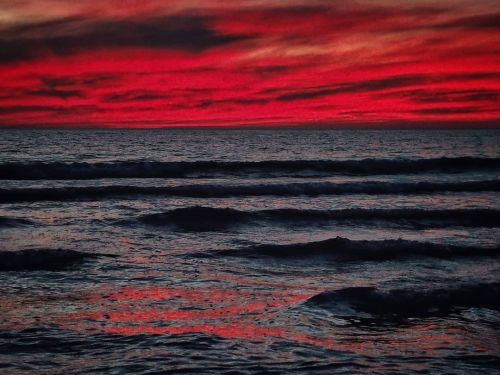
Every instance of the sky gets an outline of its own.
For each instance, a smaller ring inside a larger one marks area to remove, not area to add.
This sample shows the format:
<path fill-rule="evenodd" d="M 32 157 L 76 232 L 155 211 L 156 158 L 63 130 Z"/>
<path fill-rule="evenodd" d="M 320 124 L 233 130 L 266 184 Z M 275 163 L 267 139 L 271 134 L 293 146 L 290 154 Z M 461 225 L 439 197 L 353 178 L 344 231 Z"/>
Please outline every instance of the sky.
<path fill-rule="evenodd" d="M 0 126 L 129 127 L 201 126 L 413 126 L 500 126 L 500 2 L 496 0 L 359 0 L 351 1 L 319 0 L 45 0 L 0 0 Z"/>

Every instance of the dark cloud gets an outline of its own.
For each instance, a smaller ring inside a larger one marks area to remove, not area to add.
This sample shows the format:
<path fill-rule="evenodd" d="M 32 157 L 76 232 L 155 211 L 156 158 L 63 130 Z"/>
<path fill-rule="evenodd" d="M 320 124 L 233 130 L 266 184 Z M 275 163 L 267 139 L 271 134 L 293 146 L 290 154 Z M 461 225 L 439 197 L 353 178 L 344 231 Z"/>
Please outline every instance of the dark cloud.
<path fill-rule="evenodd" d="M 19 42 L 10 40 L 6 41 L 0 39 L 0 64 L 3 64 L 15 62 L 19 60 L 30 59 L 34 58 L 38 55 L 29 44 L 33 44 L 25 41 Z"/>
<path fill-rule="evenodd" d="M 292 66 L 280 65 L 270 65 L 268 66 L 256 67 L 248 69 L 249 72 L 253 74 L 257 75 L 262 78 L 268 78 L 276 76 L 283 74 L 292 70 Z"/>
<path fill-rule="evenodd" d="M 418 103 L 458 102 L 485 102 L 483 101 L 496 102 L 500 97 L 500 91 L 494 90 L 483 90 L 479 89 L 475 90 L 462 90 L 458 91 L 450 90 L 446 90 L 438 91 L 430 89 L 418 89 L 416 90 L 405 90 L 387 93 L 383 93 L 377 96 L 380 98 L 391 98 L 395 97 L 400 98 L 405 98 Z"/>
<path fill-rule="evenodd" d="M 456 28 L 479 29 L 493 29 L 500 30 L 500 13 L 492 13 L 488 14 L 479 15 L 464 17 L 436 25 L 435 27 L 440 28 Z"/>
<path fill-rule="evenodd" d="M 476 107 L 437 107 L 433 108 L 427 108 L 415 110 L 414 109 L 413 113 L 421 115 L 449 115 L 466 114 L 477 113 L 481 112 L 481 109 Z"/>
<path fill-rule="evenodd" d="M 47 106 L 27 105 L 12 105 L 14 106 L 0 107 L 0 115 L 6 115 L 23 113 L 32 112 L 52 112 L 56 110 L 56 108 L 52 106 Z"/>
<path fill-rule="evenodd" d="M 271 101 L 267 99 L 251 98 L 230 98 L 232 99 L 208 100 L 204 100 L 193 104 L 193 108 L 207 108 L 212 106 L 229 105 L 262 105 L 266 104 Z"/>
<path fill-rule="evenodd" d="M 91 88 L 102 87 L 103 82 L 110 80 L 112 76 L 104 74 L 90 74 L 88 75 L 71 76 L 61 77 L 38 77 L 39 87 L 35 87 L 31 89 L 22 91 L 11 92 L 11 95 L 15 96 L 14 94 L 21 96 L 31 96 L 50 97 L 64 99 L 64 100 L 72 98 L 86 98 L 86 89 Z"/>
<path fill-rule="evenodd" d="M 60 107 L 56 108 L 56 112 L 57 114 L 62 116 L 69 115 L 71 116 L 76 114 L 77 115 L 92 113 L 94 114 L 103 112 L 103 109 L 98 106 L 89 104 L 84 104 L 86 105 L 75 105 L 64 107 Z"/>
<path fill-rule="evenodd" d="M 82 74 L 65 76 L 36 76 L 35 78 L 39 80 L 45 86 L 53 89 L 72 88 L 72 87 L 85 88 L 109 87 L 118 82 L 123 78 L 122 75 L 114 73 L 86 73 Z"/>
<path fill-rule="evenodd" d="M 62 106 L 29 105 L 28 105 L 11 105 L 13 106 L 0 107 L 0 115 L 22 114 L 46 112 L 47 113 L 54 113 L 60 115 L 65 115 L 69 114 L 72 115 L 80 113 L 90 113 L 88 112 L 96 113 L 101 111 L 101 109 L 94 105 L 77 105 L 64 107 Z"/>
<path fill-rule="evenodd" d="M 462 95 L 464 96 L 460 99 L 463 99 L 463 101 L 476 101 L 480 102 L 485 101 L 493 101 L 495 102 L 499 100 L 500 96 L 500 91 L 480 91 L 478 92 L 472 92 L 468 94 Z"/>
<path fill-rule="evenodd" d="M 62 99 L 77 98 L 82 98 L 85 96 L 82 90 L 71 90 L 65 89 L 67 90 L 55 89 L 39 89 L 37 90 L 30 90 L 26 92 L 27 95 L 34 96 L 38 96 L 53 97 Z"/>
<path fill-rule="evenodd" d="M 331 88 L 324 88 L 317 90 L 295 92 L 283 94 L 277 97 L 277 101 L 291 101 L 308 99 L 334 95 L 343 94 L 347 94 L 378 91 L 399 87 L 414 85 L 420 83 L 423 77 L 417 75 L 412 76 L 400 76 L 377 80 L 369 80 L 365 81 L 339 85 Z"/>
<path fill-rule="evenodd" d="M 22 26 L 22 32 L 19 31 L 20 26 L 0 32 L 0 63 L 7 63 L 36 57 L 45 54 L 66 55 L 82 50 L 105 49 L 109 48 L 132 47 L 160 49 L 178 49 L 195 53 L 240 40 L 245 38 L 218 34 L 208 26 L 208 18 L 196 15 L 175 15 L 135 20 L 127 20 L 83 21 L 79 19 L 67 19 L 44 24 L 26 25 Z"/>
<path fill-rule="evenodd" d="M 353 116 L 353 117 L 362 118 L 366 116 L 372 115 L 376 112 L 370 111 L 364 111 L 354 110 L 350 110 L 348 111 L 342 111 L 338 112 L 342 115 Z"/>
<path fill-rule="evenodd" d="M 309 99 L 327 96 L 334 95 L 337 91 L 334 89 L 323 89 L 321 90 L 317 90 L 298 92 L 283 94 L 277 97 L 277 101 L 292 101 Z"/>
<path fill-rule="evenodd" d="M 123 93 L 119 93 L 107 95 L 103 96 L 102 101 L 110 103 L 128 102 L 135 101 L 145 101 L 166 99 L 170 96 L 165 93 L 143 90 L 135 90 L 133 91 L 128 91 Z"/>
<path fill-rule="evenodd" d="M 333 86 L 314 88 L 297 92 L 289 92 L 279 95 L 275 100 L 282 101 L 288 101 L 303 100 L 334 95 L 345 94 L 367 93 L 418 85 L 425 84 L 440 83 L 461 82 L 479 80 L 489 80 L 500 79 L 500 74 L 496 72 L 485 72 L 483 73 L 465 73 L 438 75 L 423 75 L 419 74 L 398 76 L 375 80 L 369 80 Z M 432 91 L 419 90 L 409 90 L 386 93 L 382 93 L 377 96 L 382 97 L 412 96 L 415 100 L 428 101 L 432 101 L 432 95 L 436 95 L 436 99 L 442 101 L 446 101 L 446 94 L 449 98 L 462 101 L 497 100 L 499 96 L 499 92 L 494 90 L 478 90 L 444 93 Z M 265 92 L 266 94 L 275 93 L 278 90 L 272 89 Z"/>
<path fill-rule="evenodd" d="M 453 80 L 457 81 L 480 80 L 500 80 L 500 72 L 496 72 L 486 71 L 487 72 L 464 73 L 453 74 L 443 75 L 442 78 L 443 81 L 449 81 Z"/>
<path fill-rule="evenodd" d="M 341 85 L 334 90 L 336 94 L 349 93 L 368 92 L 377 91 L 399 87 L 414 85 L 420 83 L 424 77 L 420 75 L 406 75 L 402 76 L 398 76 L 381 79 L 364 81 L 348 84 Z"/>

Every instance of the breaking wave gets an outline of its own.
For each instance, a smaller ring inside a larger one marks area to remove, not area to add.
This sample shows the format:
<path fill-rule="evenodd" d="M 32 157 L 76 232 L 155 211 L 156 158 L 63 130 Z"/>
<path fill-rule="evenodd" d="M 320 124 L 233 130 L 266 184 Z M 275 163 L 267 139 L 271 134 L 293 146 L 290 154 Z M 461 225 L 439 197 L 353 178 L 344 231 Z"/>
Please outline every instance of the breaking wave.
<path fill-rule="evenodd" d="M 10 228 L 26 226 L 30 226 L 35 224 L 34 222 L 28 219 L 11 217 L 4 216 L 0 216 L 0 228 Z"/>
<path fill-rule="evenodd" d="M 54 271 L 63 270 L 81 263 L 86 259 L 95 258 L 101 256 L 114 257 L 111 255 L 86 253 L 73 250 L 63 249 L 27 249 L 18 251 L 0 251 L 0 271 L 32 271 L 41 270 Z"/>
<path fill-rule="evenodd" d="M 232 226 L 236 226 L 253 222 L 275 222 L 287 224 L 320 223 L 329 222 L 370 223 L 383 221 L 388 222 L 395 222 L 399 225 L 408 225 L 416 227 L 439 227 L 456 226 L 479 227 L 493 227 L 500 226 L 500 211 L 491 209 L 461 209 L 439 210 L 411 209 L 350 209 L 328 210 L 304 210 L 291 208 L 250 211 L 246 211 L 229 208 L 217 208 L 198 206 L 173 209 L 166 212 L 142 215 L 138 218 L 139 222 L 156 226 L 174 226 L 181 229 L 197 231 L 224 229 Z"/>
<path fill-rule="evenodd" d="M 500 255 L 500 247 L 491 248 L 481 247 L 445 245 L 400 239 L 396 240 L 351 240 L 339 237 L 321 241 L 281 245 L 267 244 L 259 245 L 241 249 L 233 249 L 199 252 L 190 255 L 201 257 L 226 256 L 249 258 L 273 257 L 278 258 L 331 258 L 350 261 L 381 261 L 417 257 L 428 257 L 448 259 L 459 257 L 496 257 Z"/>
<path fill-rule="evenodd" d="M 250 220 L 252 216 L 251 213 L 229 208 L 214 208 L 208 207 L 194 206 L 192 207 L 180 208 L 162 213 L 149 214 L 143 215 L 138 218 L 139 222 L 151 225 L 158 226 L 172 225 L 185 230 L 196 231 L 204 231 L 224 229 L 233 226 L 244 223 Z"/>
<path fill-rule="evenodd" d="M 123 161 L 90 163 L 84 162 L 65 163 L 61 162 L 5 162 L 0 164 L 0 179 L 19 180 L 76 180 L 110 178 L 178 178 L 200 176 L 238 175 L 287 176 L 312 176 L 337 174 L 360 175 L 397 174 L 410 174 L 430 172 L 440 172 L 457 173 L 482 170 L 500 170 L 500 158 L 459 157 L 457 158 L 400 159 L 327 160 L 271 160 L 250 162 L 238 161 L 227 162 L 217 161 L 170 162 L 150 161 Z"/>
<path fill-rule="evenodd" d="M 331 291 L 326 291 L 312 297 L 303 304 L 309 307 L 319 307 L 339 314 L 360 313 L 369 314 L 372 318 L 388 320 L 396 320 L 404 318 L 422 318 L 447 315 L 451 313 L 470 308 L 485 308 L 500 310 L 500 300 L 498 296 L 500 292 L 500 283 L 486 283 L 482 284 L 463 285 L 455 288 L 444 289 L 416 290 L 394 289 L 396 290 L 383 291 L 373 287 L 352 287 Z"/>
<path fill-rule="evenodd" d="M 348 183 L 315 182 L 301 183 L 277 184 L 225 185 L 200 184 L 162 187 L 142 186 L 106 186 L 39 188 L 24 188 L 0 189 L 0 202 L 42 201 L 47 200 L 54 201 L 88 199 L 103 199 L 111 197 L 122 197 L 142 195 L 189 197 L 200 198 L 212 198 L 254 196 L 310 196 L 360 194 L 378 195 L 389 194 L 421 194 L 447 192 L 463 192 L 500 191 L 500 180 L 488 180 L 484 181 L 444 182 L 395 183 L 375 181 Z"/>

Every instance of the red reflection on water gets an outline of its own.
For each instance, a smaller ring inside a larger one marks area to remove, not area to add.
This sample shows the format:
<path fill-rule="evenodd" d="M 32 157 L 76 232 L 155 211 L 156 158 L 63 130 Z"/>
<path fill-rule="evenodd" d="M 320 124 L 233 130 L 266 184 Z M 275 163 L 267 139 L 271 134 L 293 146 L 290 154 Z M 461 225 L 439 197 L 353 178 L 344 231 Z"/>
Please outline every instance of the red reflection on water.
<path fill-rule="evenodd" d="M 141 322 L 179 320 L 195 320 L 218 319 L 216 318 L 226 319 L 230 317 L 251 314 L 259 315 L 265 312 L 269 314 L 269 309 L 289 307 L 282 302 L 274 301 L 261 302 L 253 301 L 239 305 L 234 305 L 207 310 L 180 310 L 158 309 L 143 311 L 124 311 L 109 314 L 109 321 L 116 322 Z"/>
<path fill-rule="evenodd" d="M 200 289 L 159 287 L 147 288 L 134 288 L 128 287 L 111 293 L 103 291 L 88 298 L 88 310 L 64 314 L 57 319 L 57 323 L 61 328 L 88 332 L 90 331 L 124 335 L 167 335 L 197 333 L 232 339 L 263 341 L 270 339 L 284 339 L 329 348 L 341 349 L 332 340 L 314 337 L 298 332 L 296 328 L 288 326 L 277 326 L 269 321 L 278 314 L 309 298 L 312 294 L 299 294 L 270 291 L 263 292 L 233 289 Z"/>
<path fill-rule="evenodd" d="M 270 305 L 274 305 L 278 306 L 283 305 L 287 306 L 291 304 L 300 302 L 310 297 L 312 294 L 292 294 L 276 292 L 260 292 L 245 290 L 231 289 L 198 289 L 158 287 L 150 288 L 125 288 L 117 292 L 109 294 L 108 296 L 96 295 L 89 299 L 94 303 L 100 302 L 104 299 L 111 301 L 122 302 L 149 302 L 175 300 L 182 302 L 188 302 L 198 304 L 224 304 L 230 302 L 249 302 L 255 300 L 266 300 L 266 306 Z"/>
<path fill-rule="evenodd" d="M 20 295 L 0 299 L 0 329 L 15 330 L 50 325 L 56 325 L 65 330 L 73 330 L 87 334 L 104 333 L 120 335 L 158 335 L 203 334 L 228 339 L 262 342 L 273 340 L 284 340 L 373 357 L 396 354 L 438 356 L 445 350 L 451 348 L 471 347 L 491 353 L 493 345 L 479 345 L 474 341 L 491 339 L 469 337 L 467 332 L 446 322 L 420 323 L 372 333 L 368 335 L 353 335 L 352 327 L 345 329 L 335 324 L 318 326 L 308 317 L 292 311 L 284 313 L 311 296 L 292 289 L 288 291 L 258 291 L 231 289 L 148 287 L 115 289 L 111 286 L 95 292 L 83 299 L 64 295 L 41 299 Z"/>
<path fill-rule="evenodd" d="M 180 334 L 200 333 L 208 335 L 212 335 L 227 339 L 235 339 L 257 341 L 264 341 L 271 338 L 278 339 L 284 339 L 317 346 L 321 346 L 329 349 L 344 350 L 346 349 L 336 344 L 331 340 L 311 337 L 306 335 L 292 332 L 285 328 L 267 327 L 263 327 L 250 323 L 240 324 L 242 323 L 233 323 L 231 324 L 209 325 L 197 325 L 178 327 L 161 327 L 143 326 L 111 327 L 105 328 L 105 333 L 125 335 L 139 335 L 143 334 L 156 335 L 162 335 L 167 334 L 171 335 Z"/>

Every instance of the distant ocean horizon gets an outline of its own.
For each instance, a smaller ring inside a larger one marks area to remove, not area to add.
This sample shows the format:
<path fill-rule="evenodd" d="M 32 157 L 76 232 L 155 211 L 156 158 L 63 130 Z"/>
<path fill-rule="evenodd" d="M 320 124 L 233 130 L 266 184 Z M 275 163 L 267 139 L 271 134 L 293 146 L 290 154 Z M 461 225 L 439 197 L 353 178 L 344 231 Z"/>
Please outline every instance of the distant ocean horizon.
<path fill-rule="evenodd" d="M 409 130 L 417 130 L 434 131 L 447 130 L 460 131 L 489 130 L 500 130 L 500 124 L 496 121 L 485 120 L 461 121 L 414 121 L 376 122 L 357 122 L 353 121 L 344 123 L 326 122 L 272 123 L 241 123 L 217 125 L 218 124 L 199 124 L 181 123 L 176 125 L 168 124 L 163 125 L 161 124 L 151 125 L 141 122 L 126 124 L 117 123 L 103 124 L 82 124 L 68 123 L 67 125 L 61 124 L 25 123 L 27 124 L 8 125 L 0 124 L 0 131 L 9 130 L 62 130 L 77 131 L 88 130 L 92 131 L 99 130 L 112 130 L 119 131 L 123 130 L 156 131 L 160 130 L 170 131 L 183 130 L 187 131 L 192 130 L 218 130 L 227 131 L 261 130 L 265 131 L 282 130 L 299 130 L 303 131 L 326 130 L 332 131 L 337 130 L 343 131 L 348 130 L 375 131 L 394 130 L 398 131 Z"/>
<path fill-rule="evenodd" d="M 318 127 L 313 128 L 95 129 L 0 129 L 0 373 L 159 373 L 194 372 L 220 374 L 259 373 L 385 373 L 496 373 L 500 365 L 498 330 L 500 323 L 500 129 L 338 129 Z"/>

